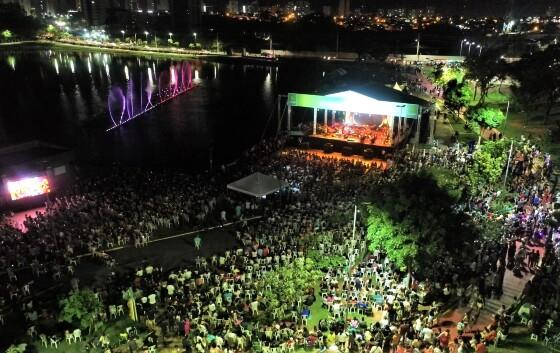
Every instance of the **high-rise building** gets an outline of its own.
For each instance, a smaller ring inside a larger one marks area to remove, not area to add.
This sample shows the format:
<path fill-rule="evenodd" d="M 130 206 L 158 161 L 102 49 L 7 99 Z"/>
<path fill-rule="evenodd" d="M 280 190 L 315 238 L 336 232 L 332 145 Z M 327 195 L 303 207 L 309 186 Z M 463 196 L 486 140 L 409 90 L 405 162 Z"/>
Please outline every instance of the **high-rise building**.
<path fill-rule="evenodd" d="M 172 20 L 172 24 L 174 28 L 181 30 L 195 30 L 199 26 L 201 22 L 202 10 L 202 0 L 169 0 L 170 7 L 170 11 Z"/>
<path fill-rule="evenodd" d="M 346 17 L 349 16 L 350 12 L 350 0 L 339 0 L 339 3 L 337 15 Z"/>
<path fill-rule="evenodd" d="M 238 13 L 239 11 L 239 1 L 237 0 L 229 0 L 227 4 L 227 12 L 234 14 Z"/>
<path fill-rule="evenodd" d="M 158 11 L 169 11 L 170 9 L 169 0 L 159 0 L 158 3 Z"/>
<path fill-rule="evenodd" d="M 29 15 L 31 14 L 32 5 L 30 0 L 0 0 L 0 3 L 4 4 L 8 4 L 12 3 L 19 4 L 19 5 L 26 14 Z"/>
<path fill-rule="evenodd" d="M 81 6 L 83 15 L 85 19 L 90 26 L 98 26 L 105 25 L 107 13 L 108 5 L 108 0 L 82 0 Z"/>

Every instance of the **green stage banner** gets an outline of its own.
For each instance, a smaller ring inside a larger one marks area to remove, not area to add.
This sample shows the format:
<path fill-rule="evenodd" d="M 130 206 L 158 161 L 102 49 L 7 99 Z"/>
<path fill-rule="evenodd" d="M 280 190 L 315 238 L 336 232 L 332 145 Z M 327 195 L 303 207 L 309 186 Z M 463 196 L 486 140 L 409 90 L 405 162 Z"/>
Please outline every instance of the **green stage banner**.
<path fill-rule="evenodd" d="M 288 105 L 295 107 L 313 108 L 337 111 L 344 111 L 356 113 L 395 116 L 400 116 L 408 118 L 417 119 L 420 110 L 418 104 L 410 104 L 394 102 L 380 101 L 352 91 L 347 91 L 331 95 L 325 96 L 305 94 L 293 93 L 288 93 Z"/>

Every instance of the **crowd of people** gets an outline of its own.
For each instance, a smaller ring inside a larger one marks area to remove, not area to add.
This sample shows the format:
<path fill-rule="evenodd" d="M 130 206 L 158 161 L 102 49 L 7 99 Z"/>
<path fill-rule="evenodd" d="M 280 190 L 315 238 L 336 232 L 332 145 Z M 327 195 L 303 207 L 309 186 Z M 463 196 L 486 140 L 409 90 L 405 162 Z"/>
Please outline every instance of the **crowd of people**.
<path fill-rule="evenodd" d="M 116 308 L 126 306 L 128 288 L 132 288 L 139 321 L 140 335 L 131 330 L 114 339 L 103 333 L 90 339 L 87 344 L 89 351 L 113 351 L 126 344 L 131 352 L 165 346 L 171 341 L 178 351 L 214 353 L 253 350 L 278 352 L 308 347 L 347 352 L 485 352 L 486 346 L 504 337 L 522 300 L 534 290 L 557 283 L 558 265 L 548 258 L 555 252 L 547 252 L 546 267 L 511 308 L 503 308 L 485 328 L 476 325 L 487 298 L 500 298 L 505 270 L 511 270 L 521 276 L 541 266 L 540 253 L 531 250 L 549 240 L 554 230 L 550 223 L 555 197 L 548 181 L 551 159 L 528 143 L 519 149 L 513 166 L 510 187 L 515 196 L 510 209 L 499 215 L 492 213 L 490 206 L 501 195 L 491 189 L 481 190 L 457 206 L 458 211 L 469 213 L 474 220 L 481 217 L 493 218 L 503 223 L 503 237 L 474 244 L 479 255 L 460 268 L 440 265 L 437 276 L 420 282 L 394 266 L 382 251 L 368 252 L 364 224 L 360 221 L 354 229 L 351 213 L 361 196 L 403 175 L 439 165 L 462 175 L 472 162 L 472 149 L 442 147 L 425 150 L 406 149 L 395 155 L 391 169 L 381 169 L 355 161 L 318 156 L 297 149 L 280 149 L 283 141 L 273 140 L 261 144 L 246 153 L 238 163 L 209 174 L 187 175 L 177 172 L 131 171 L 116 167 L 106 174 L 80 179 L 74 189 L 48 204 L 45 213 L 26 220 L 26 234 L 5 224 L 0 229 L 0 257 L 7 279 L 0 287 L 0 304 L 3 309 L 14 303 L 34 332 L 41 332 L 41 320 L 55 316 L 58 308 L 34 308 L 33 299 L 40 278 L 73 279 L 78 255 L 89 254 L 105 259 L 105 250 L 117 246 L 144 246 L 152 237 L 176 227 L 200 229 L 209 224 L 243 219 L 257 212 L 262 218 L 251 222 L 241 222 L 224 230 L 237 238 L 238 247 L 195 259 L 181 268 L 162 268 L 154 258 L 136 269 L 115 274 L 101 287 L 93 289 L 109 311 L 101 319 L 112 320 Z M 266 274 L 305 258 L 310 251 L 318 251 L 325 257 L 340 256 L 345 262 L 326 270 L 317 289 L 312 285 L 294 301 L 273 308 L 264 293 Z M 256 171 L 274 176 L 288 183 L 286 190 L 259 201 L 225 191 L 227 183 Z M 545 299 L 534 303 L 540 309 L 538 318 L 530 314 L 534 327 L 545 327 L 550 319 L 557 323 L 557 303 Z M 455 307 L 466 308 L 464 318 L 450 326 L 440 322 L 443 311 Z M 327 315 L 311 325 L 318 314 L 315 301 L 320 301 Z M 80 286 L 75 280 L 70 284 L 73 290 Z M 108 255 L 107 266 L 116 266 Z"/>

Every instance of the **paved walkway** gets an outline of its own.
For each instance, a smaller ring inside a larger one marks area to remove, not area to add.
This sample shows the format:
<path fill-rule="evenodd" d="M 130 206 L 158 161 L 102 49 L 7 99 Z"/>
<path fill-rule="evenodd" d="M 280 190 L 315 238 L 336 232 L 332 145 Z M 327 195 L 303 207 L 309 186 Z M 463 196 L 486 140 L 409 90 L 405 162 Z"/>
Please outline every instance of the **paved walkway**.
<path fill-rule="evenodd" d="M 474 324 L 467 327 L 465 332 L 481 330 L 493 322 L 493 317 L 498 311 L 502 305 L 510 306 L 514 301 L 514 297 L 519 298 L 527 282 L 533 278 L 534 274 L 525 272 L 522 278 L 516 277 L 511 270 L 506 269 L 503 284 L 503 295 L 498 299 L 486 299 L 486 303 L 477 320 Z M 471 309 L 467 306 L 463 306 L 449 311 L 445 313 L 441 316 L 439 321 L 442 329 L 450 329 L 452 337 L 457 337 L 456 324 L 465 316 L 463 315 Z M 536 247 L 528 246 L 530 250 L 538 250 L 542 260 L 544 249 L 543 247 Z M 518 251 L 521 243 L 517 242 Z"/>
<path fill-rule="evenodd" d="M 507 269 L 506 270 L 503 283 L 503 294 L 498 301 L 498 299 L 487 299 L 485 306 L 476 324 L 482 323 L 491 322 L 493 315 L 497 314 L 501 306 L 504 305 L 507 307 L 514 303 L 514 297 L 519 298 L 527 282 L 533 278 L 535 274 L 528 272 L 524 272 L 521 278 L 515 276 L 511 270 Z M 527 246 L 530 251 L 537 250 L 540 255 L 541 260 L 544 255 L 544 247 Z M 517 249 L 519 250 L 521 243 L 517 241 Z"/>

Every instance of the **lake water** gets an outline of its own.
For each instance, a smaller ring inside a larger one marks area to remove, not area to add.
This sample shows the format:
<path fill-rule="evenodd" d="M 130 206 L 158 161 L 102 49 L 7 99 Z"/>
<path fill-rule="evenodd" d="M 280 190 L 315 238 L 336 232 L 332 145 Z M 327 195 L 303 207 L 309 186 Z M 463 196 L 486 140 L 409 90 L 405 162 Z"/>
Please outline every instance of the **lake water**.
<path fill-rule="evenodd" d="M 217 62 L 198 60 L 189 60 L 195 88 L 119 128 L 105 132 L 112 124 L 108 112 L 108 96 L 113 87 L 119 87 L 126 92 L 127 77 L 133 80 L 138 92 L 150 69 L 155 80 L 179 61 L 146 56 L 131 56 L 82 51 L 77 52 L 27 48 L 0 51 L 0 146 L 37 139 L 59 144 L 74 149 L 80 160 L 105 164 L 116 162 L 139 166 L 168 166 L 190 169 L 207 168 L 210 152 L 216 163 L 226 163 L 238 157 L 242 151 L 255 144 L 263 135 L 275 133 L 277 122 L 270 116 L 276 109 L 275 102 L 277 95 L 292 92 L 313 92 L 340 66 L 329 62 L 291 61 L 272 66 L 239 62 Z"/>

